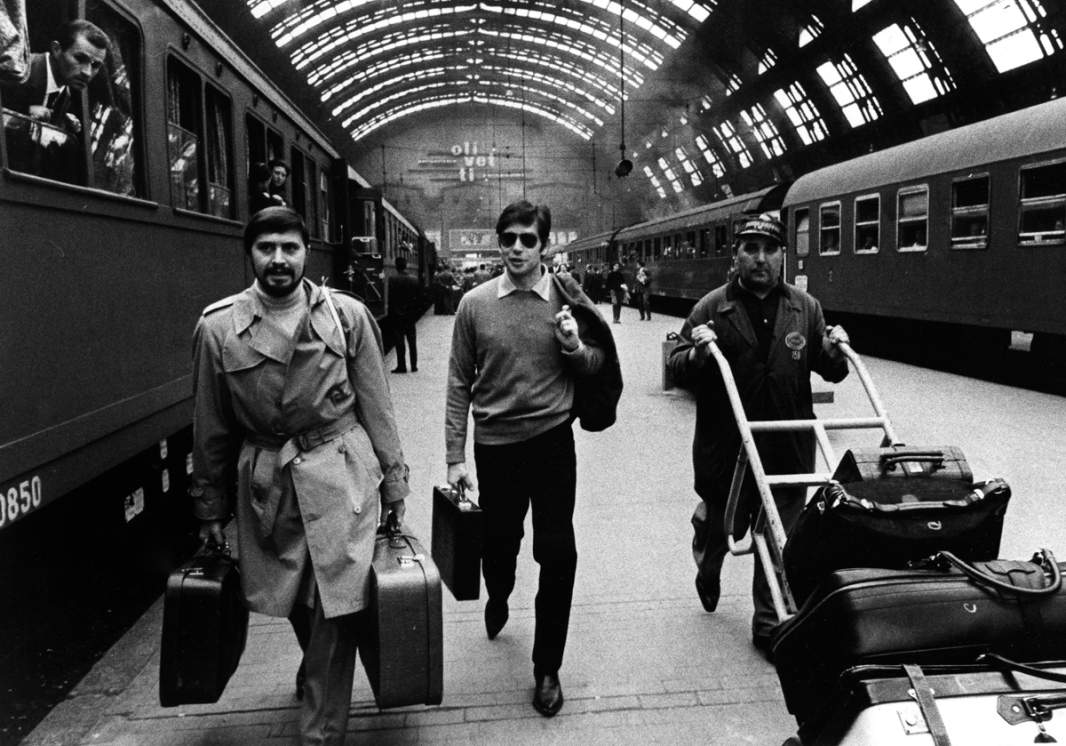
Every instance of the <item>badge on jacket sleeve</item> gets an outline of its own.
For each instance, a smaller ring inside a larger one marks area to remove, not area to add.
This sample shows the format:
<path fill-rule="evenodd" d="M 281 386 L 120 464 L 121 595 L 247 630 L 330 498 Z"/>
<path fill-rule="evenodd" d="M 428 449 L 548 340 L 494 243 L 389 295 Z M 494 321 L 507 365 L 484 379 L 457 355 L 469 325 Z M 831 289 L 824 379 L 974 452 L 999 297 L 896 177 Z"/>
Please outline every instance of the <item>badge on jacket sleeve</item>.
<path fill-rule="evenodd" d="M 805 337 L 799 332 L 793 331 L 788 334 L 785 339 L 785 344 L 792 352 L 792 360 L 801 360 L 801 351 L 806 347 L 807 341 Z"/>

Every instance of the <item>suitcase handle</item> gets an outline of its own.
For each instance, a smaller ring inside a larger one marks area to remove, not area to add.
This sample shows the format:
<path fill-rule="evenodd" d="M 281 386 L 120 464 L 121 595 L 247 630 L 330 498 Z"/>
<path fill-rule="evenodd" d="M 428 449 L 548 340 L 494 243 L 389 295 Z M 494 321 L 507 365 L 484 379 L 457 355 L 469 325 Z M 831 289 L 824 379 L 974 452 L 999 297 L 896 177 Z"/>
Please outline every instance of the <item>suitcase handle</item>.
<path fill-rule="evenodd" d="M 977 583 L 993 587 L 1005 593 L 1022 596 L 1035 596 L 1039 597 L 1054 595 L 1061 589 L 1062 581 L 1061 571 L 1050 549 L 1043 548 L 1032 558 L 1032 563 L 1040 565 L 1051 577 L 1049 584 L 1042 588 L 1028 588 L 1013 585 L 1002 581 L 972 564 L 966 562 L 949 551 L 939 551 L 935 557 L 936 562 L 947 561 Z"/>
<path fill-rule="evenodd" d="M 1056 673 L 1017 662 L 994 653 L 986 653 L 978 656 L 977 662 L 988 664 L 1004 672 L 1017 672 L 1026 674 L 1030 676 L 1060 683 L 1066 683 L 1066 675 Z"/>
<path fill-rule="evenodd" d="M 879 460 L 882 472 L 893 471 L 897 465 L 905 463 L 928 463 L 932 465 L 934 470 L 943 467 L 946 455 L 941 451 L 913 451 L 904 453 L 886 453 L 881 455 Z"/>

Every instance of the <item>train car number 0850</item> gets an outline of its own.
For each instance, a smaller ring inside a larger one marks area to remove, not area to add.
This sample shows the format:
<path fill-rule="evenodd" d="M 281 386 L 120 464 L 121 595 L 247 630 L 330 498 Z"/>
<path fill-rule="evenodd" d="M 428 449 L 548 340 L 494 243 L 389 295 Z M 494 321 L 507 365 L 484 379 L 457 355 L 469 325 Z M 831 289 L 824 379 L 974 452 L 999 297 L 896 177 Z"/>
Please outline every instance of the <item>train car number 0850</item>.
<path fill-rule="evenodd" d="M 0 527 L 23 517 L 32 510 L 40 506 L 42 501 L 42 479 L 37 475 L 12 485 L 5 490 L 0 492 Z"/>

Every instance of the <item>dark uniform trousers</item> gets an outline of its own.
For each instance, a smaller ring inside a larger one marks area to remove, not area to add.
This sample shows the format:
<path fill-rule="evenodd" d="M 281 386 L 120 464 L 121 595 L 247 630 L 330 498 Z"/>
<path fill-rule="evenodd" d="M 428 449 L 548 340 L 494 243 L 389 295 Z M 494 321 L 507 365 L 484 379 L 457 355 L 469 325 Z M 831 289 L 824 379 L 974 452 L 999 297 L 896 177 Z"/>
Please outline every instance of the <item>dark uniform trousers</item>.
<path fill-rule="evenodd" d="M 702 499 L 692 517 L 694 532 L 692 546 L 698 574 L 706 587 L 719 582 L 722 563 L 728 551 L 727 534 L 724 523 L 728 488 L 720 495 L 700 495 Z M 756 555 L 752 584 L 754 611 L 752 626 L 752 636 L 767 636 L 778 623 L 768 583 L 760 560 Z M 805 504 L 806 487 L 773 488 L 772 493 L 786 533 L 794 526 Z M 734 534 L 738 536 L 755 517 L 759 503 L 759 497 L 749 471 L 745 481 L 745 492 L 750 511 L 742 516 L 743 509 L 738 508 Z"/>
<path fill-rule="evenodd" d="M 535 606 L 536 625 L 532 659 L 535 675 L 554 673 L 561 667 L 566 640 L 576 570 L 577 554 L 573 523 L 576 482 L 576 458 L 571 424 L 567 422 L 529 440 L 503 445 L 486 445 L 475 442 L 474 452 L 479 488 L 479 503 L 484 513 L 483 571 L 489 598 L 496 601 L 506 601 L 514 587 L 517 556 L 524 533 L 523 525 L 527 511 L 532 505 L 533 557 L 540 566 L 539 583 Z"/>

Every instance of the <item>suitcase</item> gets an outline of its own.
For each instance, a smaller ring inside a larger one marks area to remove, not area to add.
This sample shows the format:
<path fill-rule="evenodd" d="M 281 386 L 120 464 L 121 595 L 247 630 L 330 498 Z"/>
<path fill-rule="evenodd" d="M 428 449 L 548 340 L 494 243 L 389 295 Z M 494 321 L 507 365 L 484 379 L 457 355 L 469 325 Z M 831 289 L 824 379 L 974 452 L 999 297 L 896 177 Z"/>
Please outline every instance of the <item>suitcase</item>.
<path fill-rule="evenodd" d="M 996 561 L 963 566 L 968 568 L 899 570 L 853 569 L 830 572 L 793 618 L 776 628 L 772 641 L 772 653 L 787 707 L 801 724 L 818 718 L 841 671 L 856 665 L 874 663 L 972 663 L 980 653 L 997 653 L 1025 661 L 1066 658 L 1066 592 L 1062 590 L 1061 571 L 1045 550 L 1037 562 Z M 967 575 L 970 570 L 978 571 L 980 580 Z"/>
<path fill-rule="evenodd" d="M 953 746 L 966 746 L 970 744 L 995 744 L 1001 746 L 1033 743 L 1042 732 L 1062 742 L 1066 741 L 1066 718 L 1050 718 L 1051 708 L 1060 707 L 1066 693 L 1066 684 L 1046 677 L 1066 677 L 1066 660 L 1038 664 L 1039 669 L 1032 673 L 1008 672 L 987 665 L 955 666 L 934 665 L 920 667 L 926 688 L 931 689 L 934 704 L 945 734 Z M 898 666 L 858 666 L 844 672 L 834 696 L 832 711 L 818 729 L 801 729 L 799 735 L 804 746 L 910 746 L 930 743 L 929 724 L 914 696 L 915 682 Z M 1041 725 L 1039 709 L 1046 706 L 1049 717 Z"/>
<path fill-rule="evenodd" d="M 899 569 L 946 549 L 967 560 L 991 560 L 998 556 L 1004 518 L 1011 492 L 1005 481 L 996 479 L 966 488 L 961 482 L 924 476 L 904 479 L 887 479 L 880 482 L 881 494 L 874 498 L 856 496 L 850 491 L 856 482 L 845 486 L 834 482 L 823 487 L 805 507 L 790 533 L 783 552 L 783 564 L 790 588 L 797 603 L 802 603 L 822 577 L 835 569 L 873 567 Z M 951 494 L 937 486 L 955 488 Z"/>
<path fill-rule="evenodd" d="M 433 488 L 432 557 L 445 584 L 458 601 L 479 599 L 481 580 L 481 555 L 482 549 L 483 515 L 479 507 L 467 498 L 462 490 L 455 490 L 446 485 Z"/>
<path fill-rule="evenodd" d="M 858 494 L 863 495 L 863 487 L 854 486 L 860 483 L 871 483 L 871 488 L 876 489 L 876 483 L 886 480 L 925 478 L 962 483 L 968 488 L 973 483 L 973 476 L 965 457 L 957 446 L 918 447 L 899 445 L 874 448 L 857 448 L 846 451 L 831 479 L 851 486 Z"/>
<path fill-rule="evenodd" d="M 159 697 L 163 707 L 217 702 L 239 661 L 245 646 L 249 614 L 244 603 L 237 564 L 228 554 L 228 548 L 204 546 L 187 562 L 169 575 L 166 585 L 160 656 Z"/>
<path fill-rule="evenodd" d="M 370 573 L 366 633 L 358 649 L 378 707 L 385 708 L 422 704 L 436 705 L 442 701 L 443 675 L 441 580 L 438 570 L 417 539 L 397 528 L 391 517 L 388 524 L 379 528 Z"/>

